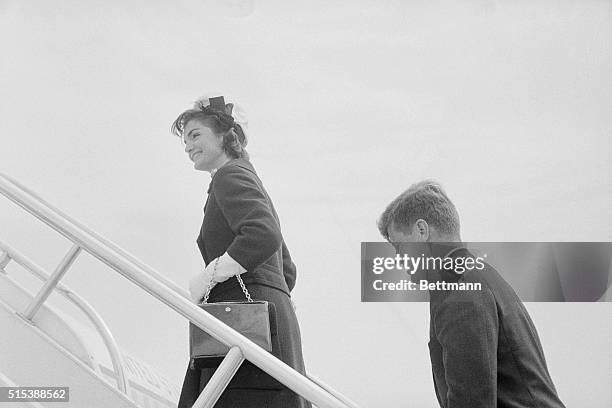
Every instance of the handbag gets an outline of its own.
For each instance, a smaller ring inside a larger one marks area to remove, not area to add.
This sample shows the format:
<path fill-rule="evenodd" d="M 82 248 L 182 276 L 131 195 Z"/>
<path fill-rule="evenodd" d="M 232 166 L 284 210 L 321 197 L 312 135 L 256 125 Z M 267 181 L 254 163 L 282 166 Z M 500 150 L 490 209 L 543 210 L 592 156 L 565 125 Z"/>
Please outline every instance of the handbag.
<path fill-rule="evenodd" d="M 244 302 L 225 302 L 207 303 L 213 284 L 213 279 L 219 259 L 217 258 L 214 267 L 212 276 L 203 300 L 198 306 L 202 309 L 249 339 L 259 346 L 270 352 L 272 351 L 272 346 L 270 314 L 273 310 L 267 301 L 253 301 L 240 275 L 235 275 L 246 298 Z M 217 340 L 194 324 L 190 323 L 189 345 L 190 349 L 190 369 L 195 369 L 197 360 L 198 367 L 209 367 L 217 365 L 228 352 L 229 347 Z"/>

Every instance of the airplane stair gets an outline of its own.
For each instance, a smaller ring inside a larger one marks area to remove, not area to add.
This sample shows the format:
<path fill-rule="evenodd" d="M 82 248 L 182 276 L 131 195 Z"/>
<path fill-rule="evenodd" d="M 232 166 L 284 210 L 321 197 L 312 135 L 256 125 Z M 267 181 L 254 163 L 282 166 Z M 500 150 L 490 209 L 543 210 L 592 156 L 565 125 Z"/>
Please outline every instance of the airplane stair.
<path fill-rule="evenodd" d="M 151 367 L 133 358 L 117 345 L 109 329 L 93 307 L 60 281 L 82 251 L 88 253 L 229 347 L 230 351 L 196 401 L 193 408 L 212 408 L 242 362 L 248 360 L 320 408 L 359 408 L 354 402 L 312 375 L 302 375 L 242 335 L 193 304 L 185 290 L 155 270 L 62 212 L 16 181 L 0 173 L 0 193 L 71 241 L 73 245 L 52 273 L 48 273 L 6 243 L 0 241 L 0 387 L 69 387 L 68 402 L 8 402 L 0 401 L 0 407 L 30 408 L 57 407 L 95 408 L 99 407 L 126 408 L 176 408 L 179 390 Z M 81 310 L 95 329 L 88 327 L 46 302 L 51 292 L 61 294 Z M 27 291 L 11 277 L 7 267 L 12 261 L 44 282 L 42 286 L 34 295 Z"/>

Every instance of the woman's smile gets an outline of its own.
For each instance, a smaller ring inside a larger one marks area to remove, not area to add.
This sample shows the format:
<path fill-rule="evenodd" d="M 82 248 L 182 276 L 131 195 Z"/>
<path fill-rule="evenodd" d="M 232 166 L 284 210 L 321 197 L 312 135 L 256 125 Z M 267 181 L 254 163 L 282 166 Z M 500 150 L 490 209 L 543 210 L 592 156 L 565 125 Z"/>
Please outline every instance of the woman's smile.
<path fill-rule="evenodd" d="M 195 161 L 197 156 L 201 154 L 203 152 L 199 151 L 193 151 L 195 152 L 191 152 L 189 156 L 192 161 Z"/>

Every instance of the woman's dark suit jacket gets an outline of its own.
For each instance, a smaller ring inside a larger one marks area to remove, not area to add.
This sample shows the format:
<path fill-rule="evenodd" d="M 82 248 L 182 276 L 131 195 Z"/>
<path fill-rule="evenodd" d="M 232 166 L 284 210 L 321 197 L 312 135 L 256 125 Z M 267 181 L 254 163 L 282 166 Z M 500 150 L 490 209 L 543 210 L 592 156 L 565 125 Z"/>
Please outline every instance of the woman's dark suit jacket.
<path fill-rule="evenodd" d="M 299 328 L 290 299 L 290 293 L 296 283 L 296 268 L 282 237 L 278 216 L 268 195 L 250 162 L 244 159 L 234 159 L 225 164 L 214 174 L 209 187 L 204 217 L 197 243 L 206 265 L 226 252 L 247 270 L 241 277 L 255 300 L 266 300 L 272 304 L 275 314 L 272 332 L 273 353 L 287 364 L 303 374 L 305 373 Z M 308 403 L 251 364 L 244 362 L 215 407 L 258 407 L 262 406 L 283 408 L 311 407 Z M 214 371 L 207 368 L 200 370 L 196 364 L 195 368 L 187 368 L 178 408 L 191 406 Z M 210 294 L 210 302 L 245 299 L 236 278 L 232 277 L 213 288 Z"/>
<path fill-rule="evenodd" d="M 277 214 L 251 163 L 244 159 L 234 159 L 227 163 L 216 172 L 211 181 L 208 192 L 208 199 L 204 209 L 205 215 L 197 243 L 206 264 L 227 252 L 236 261 L 249 272 L 242 275 L 245 284 L 252 283 L 264 284 L 281 290 L 289 295 L 296 283 L 296 268 L 282 237 Z M 223 292 L 238 284 L 236 279 L 232 278 L 215 286 L 211 294 Z"/>

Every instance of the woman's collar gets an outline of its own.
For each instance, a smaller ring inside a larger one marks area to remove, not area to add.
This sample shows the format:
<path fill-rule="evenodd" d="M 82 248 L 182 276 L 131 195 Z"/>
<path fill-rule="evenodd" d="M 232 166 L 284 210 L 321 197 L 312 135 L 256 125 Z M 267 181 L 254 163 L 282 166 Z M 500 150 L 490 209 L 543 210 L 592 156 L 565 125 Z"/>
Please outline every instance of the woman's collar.
<path fill-rule="evenodd" d="M 215 168 L 210 171 L 211 178 L 214 177 L 214 176 L 218 170 L 226 165 L 236 159 L 229 158 L 224 162 L 219 166 L 220 167 Z"/>

